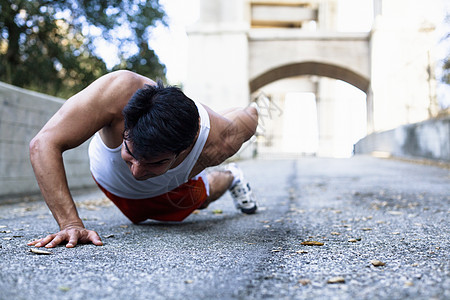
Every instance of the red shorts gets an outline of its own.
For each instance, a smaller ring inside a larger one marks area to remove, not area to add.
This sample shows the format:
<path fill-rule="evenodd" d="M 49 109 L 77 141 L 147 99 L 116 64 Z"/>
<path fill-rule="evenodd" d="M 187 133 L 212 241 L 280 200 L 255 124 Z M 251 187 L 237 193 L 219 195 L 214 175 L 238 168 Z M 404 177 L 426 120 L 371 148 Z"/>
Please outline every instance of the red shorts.
<path fill-rule="evenodd" d="M 182 221 L 203 204 L 207 197 L 207 193 L 205 185 L 201 177 L 197 179 L 192 179 L 171 191 L 167 193 L 154 197 L 142 199 L 129 199 L 120 197 L 113 194 L 97 183 L 99 187 L 110 200 L 121 210 L 124 215 L 134 223 L 138 223 L 148 219 L 152 219 L 160 221 Z"/>

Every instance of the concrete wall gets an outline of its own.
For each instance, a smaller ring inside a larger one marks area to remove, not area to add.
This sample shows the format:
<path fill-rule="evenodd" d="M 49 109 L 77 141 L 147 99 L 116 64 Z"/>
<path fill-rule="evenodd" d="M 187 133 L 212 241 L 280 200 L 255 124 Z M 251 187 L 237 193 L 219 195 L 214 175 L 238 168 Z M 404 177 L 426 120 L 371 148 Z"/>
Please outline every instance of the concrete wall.
<path fill-rule="evenodd" d="M 392 130 L 374 133 L 360 140 L 355 146 L 355 153 L 360 154 L 376 152 L 384 152 L 394 156 L 410 158 L 415 157 L 450 162 L 450 115 L 442 118 L 428 120 L 423 122 L 402 126 Z"/>
<path fill-rule="evenodd" d="M 0 82 L 0 198 L 38 193 L 39 189 L 29 160 L 29 142 L 58 109 L 62 106 L 65 100 L 34 92 L 19 88 Z M 87 142 L 76 149 L 70 150 L 64 153 L 64 160 L 70 188 L 78 188 L 92 186 L 94 183 L 90 174 L 87 152 Z"/>

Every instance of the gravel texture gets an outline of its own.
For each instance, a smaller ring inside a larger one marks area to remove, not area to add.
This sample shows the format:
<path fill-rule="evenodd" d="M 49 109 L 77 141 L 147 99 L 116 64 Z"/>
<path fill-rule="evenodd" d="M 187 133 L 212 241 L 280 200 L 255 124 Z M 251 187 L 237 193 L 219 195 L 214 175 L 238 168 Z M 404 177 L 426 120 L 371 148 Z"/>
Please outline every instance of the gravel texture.
<path fill-rule="evenodd" d="M 26 242 L 57 230 L 56 224 L 42 200 L 29 199 L 20 203 L 0 205 L 0 299 L 243 299 L 450 299 L 450 226 L 450 170 L 442 167 L 361 156 L 348 159 L 323 159 L 315 158 L 250 160 L 239 163 L 259 200 L 260 207 L 256 215 L 243 215 L 235 209 L 228 194 L 205 210 L 199 211 L 180 223 L 167 223 L 150 221 L 134 226 L 97 190 L 76 196 L 80 214 L 88 228 L 96 230 L 103 239 L 104 246 L 80 245 L 70 250 L 62 246 L 50 250 L 52 255 L 39 255 L 31 252 Z M 320 242 L 322 246 L 301 245 L 306 241 Z"/>

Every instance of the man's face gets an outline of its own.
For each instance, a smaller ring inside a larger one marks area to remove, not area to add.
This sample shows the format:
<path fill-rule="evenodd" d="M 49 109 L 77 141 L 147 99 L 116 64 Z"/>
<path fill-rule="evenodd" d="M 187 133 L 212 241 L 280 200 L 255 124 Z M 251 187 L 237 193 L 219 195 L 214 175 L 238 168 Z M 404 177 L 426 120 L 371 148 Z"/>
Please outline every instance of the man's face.
<path fill-rule="evenodd" d="M 162 154 L 155 156 L 150 159 L 143 159 L 137 160 L 133 153 L 132 143 L 124 139 L 121 151 L 121 155 L 123 159 L 129 167 L 131 172 L 135 179 L 140 181 L 144 180 L 161 175 L 167 172 L 174 164 L 178 156 L 172 153 L 168 154 Z"/>

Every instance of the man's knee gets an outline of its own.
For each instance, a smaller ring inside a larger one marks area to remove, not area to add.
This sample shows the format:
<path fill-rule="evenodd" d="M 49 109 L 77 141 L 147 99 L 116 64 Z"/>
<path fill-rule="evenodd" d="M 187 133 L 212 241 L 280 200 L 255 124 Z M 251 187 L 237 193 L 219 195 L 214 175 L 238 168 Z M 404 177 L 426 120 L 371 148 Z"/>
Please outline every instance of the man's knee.
<path fill-rule="evenodd" d="M 259 115 L 259 111 L 257 107 L 253 105 L 251 105 L 245 108 L 245 109 L 252 117 L 255 121 L 257 123 Z"/>
<path fill-rule="evenodd" d="M 206 201 L 205 202 L 209 201 L 209 203 L 216 200 L 222 196 L 228 189 L 230 186 L 232 182 L 234 177 L 230 171 L 215 171 L 208 174 L 209 189 L 210 193 Z"/>

